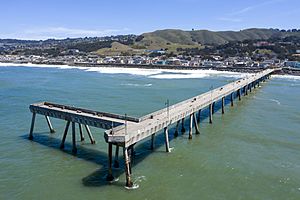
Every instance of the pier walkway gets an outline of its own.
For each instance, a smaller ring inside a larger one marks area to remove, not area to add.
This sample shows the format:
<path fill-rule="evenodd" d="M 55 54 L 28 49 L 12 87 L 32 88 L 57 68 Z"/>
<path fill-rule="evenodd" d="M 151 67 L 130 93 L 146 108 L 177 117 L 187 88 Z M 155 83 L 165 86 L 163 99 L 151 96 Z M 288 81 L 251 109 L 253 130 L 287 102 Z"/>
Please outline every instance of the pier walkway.
<path fill-rule="evenodd" d="M 154 149 L 155 138 L 155 134 L 162 130 L 164 131 L 166 152 L 170 152 L 168 133 L 168 127 L 173 124 L 176 124 L 176 129 L 174 135 L 178 136 L 178 129 L 181 128 L 180 132 L 185 132 L 184 121 L 187 117 L 189 120 L 189 139 L 193 138 L 193 127 L 195 127 L 195 134 L 201 134 L 198 125 L 200 121 L 200 114 L 202 109 L 209 108 L 209 122 L 212 123 L 212 116 L 214 113 L 215 102 L 221 101 L 222 105 L 222 115 L 225 111 L 225 97 L 230 96 L 231 106 L 233 106 L 235 93 L 240 101 L 242 94 L 246 95 L 262 81 L 269 78 L 272 73 L 279 69 L 267 69 L 255 74 L 250 74 L 246 77 L 235 81 L 220 87 L 178 103 L 174 105 L 167 105 L 167 107 L 139 118 L 103 112 L 94 111 L 85 109 L 68 106 L 46 102 L 38 103 L 30 105 L 30 111 L 33 113 L 31 126 L 29 135 L 29 139 L 33 140 L 33 132 L 36 114 L 44 115 L 51 132 L 55 132 L 50 121 L 50 117 L 61 119 L 66 121 L 66 127 L 63 136 L 60 148 L 64 148 L 64 144 L 70 124 L 72 123 L 72 133 L 73 153 L 77 153 L 75 134 L 75 123 L 79 126 L 81 140 L 84 140 L 82 126 L 83 124 L 92 143 L 96 143 L 90 131 L 89 126 L 93 126 L 99 128 L 106 129 L 104 136 L 108 146 L 108 170 L 107 181 L 114 181 L 112 166 L 119 167 L 119 147 L 123 147 L 123 154 L 125 163 L 126 183 L 127 188 L 133 186 L 131 178 L 131 156 L 133 152 L 133 148 L 136 143 L 146 138 L 151 137 L 151 148 Z M 114 144 L 115 148 L 114 164 L 112 149 Z"/>

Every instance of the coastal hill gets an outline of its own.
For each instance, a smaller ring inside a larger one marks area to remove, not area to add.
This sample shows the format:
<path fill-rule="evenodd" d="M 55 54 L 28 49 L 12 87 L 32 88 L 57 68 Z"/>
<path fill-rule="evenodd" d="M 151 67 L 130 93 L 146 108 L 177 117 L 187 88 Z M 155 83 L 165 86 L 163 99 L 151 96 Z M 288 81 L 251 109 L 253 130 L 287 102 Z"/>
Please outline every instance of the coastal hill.
<path fill-rule="evenodd" d="M 247 29 L 239 31 L 220 31 L 216 32 L 207 30 L 200 30 L 186 31 L 174 29 L 158 30 L 153 32 L 147 33 L 142 34 L 141 37 L 143 37 L 141 41 L 138 41 L 138 44 L 143 45 L 149 48 L 153 47 L 157 47 L 164 46 L 168 43 L 171 44 L 192 45 L 196 45 L 203 44 L 201 45 L 214 44 L 219 45 L 224 44 L 230 41 L 256 40 L 275 38 L 282 38 L 290 36 L 300 36 L 300 30 L 295 30 L 287 32 L 288 31 L 281 31 L 277 29 L 260 29 L 254 28 L 252 29 Z"/>
<path fill-rule="evenodd" d="M 237 42 L 250 40 L 252 44 L 260 40 L 267 40 L 291 38 L 300 38 L 300 29 L 285 30 L 273 29 L 265 29 L 253 28 L 239 31 L 220 31 L 198 30 L 193 30 L 187 31 L 175 29 L 156 30 L 155 32 L 144 33 L 140 35 L 123 35 L 100 37 L 70 38 L 56 40 L 58 39 L 50 39 L 41 41 L 6 39 L 0 39 L 0 54 L 34 55 L 50 55 L 55 56 L 73 54 L 77 51 L 84 54 L 87 53 L 94 53 L 105 56 L 118 55 L 135 55 L 144 54 L 153 50 L 163 50 L 169 54 L 177 54 L 185 52 L 204 49 L 207 47 L 215 47 L 224 45 L 233 42 Z"/>
<path fill-rule="evenodd" d="M 102 49 L 96 52 L 102 55 L 115 55 L 119 53 L 123 53 L 128 54 L 137 53 L 144 50 L 157 50 L 162 49 L 167 50 L 168 53 L 173 52 L 178 54 L 178 49 L 203 48 L 208 45 L 222 45 L 234 41 L 257 40 L 267 40 L 273 38 L 284 38 L 292 36 L 300 37 L 300 30 L 295 29 L 286 31 L 287 30 L 271 29 L 263 29 L 254 28 L 238 31 L 220 31 L 198 30 L 187 31 L 176 29 L 155 30 L 154 32 L 144 33 L 136 37 L 132 44 L 127 44 L 128 48 L 122 47 L 122 51 L 116 51 L 116 44 L 114 43 L 111 48 Z"/>

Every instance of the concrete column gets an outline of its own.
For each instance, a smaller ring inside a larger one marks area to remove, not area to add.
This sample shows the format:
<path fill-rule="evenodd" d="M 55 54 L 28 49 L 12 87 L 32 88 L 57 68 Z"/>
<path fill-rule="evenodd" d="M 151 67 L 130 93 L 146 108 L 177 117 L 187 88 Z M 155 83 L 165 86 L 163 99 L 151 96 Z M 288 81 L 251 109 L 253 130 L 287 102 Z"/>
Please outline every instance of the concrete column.
<path fill-rule="evenodd" d="M 212 104 L 210 104 L 209 109 L 209 123 L 212 124 Z"/>
<path fill-rule="evenodd" d="M 124 154 L 123 152 L 124 156 L 125 166 L 126 182 L 126 187 L 130 188 L 133 187 L 133 183 L 131 179 L 131 175 L 130 162 L 128 152 L 128 148 L 124 147 Z"/>
<path fill-rule="evenodd" d="M 176 129 L 174 135 L 174 137 L 178 137 L 178 129 L 180 121 L 177 121 L 176 125 Z"/>
<path fill-rule="evenodd" d="M 200 132 L 199 127 L 197 122 L 196 115 L 197 114 L 193 113 L 193 119 L 196 132 L 196 134 L 200 134 Z"/>
<path fill-rule="evenodd" d="M 114 178 L 112 172 L 112 143 L 108 143 L 108 173 L 106 178 L 107 179 L 105 180 L 110 182 L 114 180 Z"/>
<path fill-rule="evenodd" d="M 50 130 L 50 133 L 55 133 L 55 130 L 54 130 L 50 120 L 49 116 L 45 116 L 45 118 L 47 122 L 48 126 Z"/>
<path fill-rule="evenodd" d="M 84 125 L 87 133 L 89 137 L 91 144 L 95 144 L 95 141 L 92 135 L 88 125 Z"/>
<path fill-rule="evenodd" d="M 184 122 L 184 118 L 182 118 L 182 126 L 181 130 L 182 134 L 184 134 L 186 130 L 185 131 Z"/>
<path fill-rule="evenodd" d="M 115 153 L 114 168 L 119 168 L 119 147 L 120 146 L 116 145 Z"/>
<path fill-rule="evenodd" d="M 231 93 L 230 98 L 231 102 L 231 106 L 234 106 L 233 101 L 233 93 Z"/>
<path fill-rule="evenodd" d="M 155 144 L 155 133 L 151 135 L 151 145 L 150 149 L 153 150 L 154 150 Z"/>
<path fill-rule="evenodd" d="M 252 92 L 252 83 L 250 83 L 249 86 L 249 91 Z"/>
<path fill-rule="evenodd" d="M 34 126 L 35 122 L 36 114 L 34 111 L 32 114 L 31 126 L 29 136 L 29 140 L 32 140 L 33 138 L 33 134 Z"/>
<path fill-rule="evenodd" d="M 63 136 L 62 141 L 60 147 L 60 149 L 64 149 L 64 145 L 65 141 L 68 131 L 70 125 L 70 121 L 67 121 Z"/>
<path fill-rule="evenodd" d="M 225 97 L 222 97 L 222 114 L 226 113 L 225 112 Z"/>
<path fill-rule="evenodd" d="M 215 102 L 213 102 L 212 105 L 212 114 L 216 113 L 215 112 Z"/>
<path fill-rule="evenodd" d="M 192 139 L 192 135 L 193 121 L 193 116 L 191 113 L 190 117 L 190 121 L 189 134 L 189 139 Z"/>
<path fill-rule="evenodd" d="M 80 135 L 81 141 L 84 141 L 85 140 L 82 129 L 82 126 L 79 122 L 78 124 Z"/>
<path fill-rule="evenodd" d="M 75 122 L 72 122 L 72 153 L 76 154 L 77 153 L 76 142 L 75 126 Z"/>
<path fill-rule="evenodd" d="M 237 92 L 238 92 L 238 96 L 240 102 L 241 100 L 241 90 L 239 88 Z"/>
<path fill-rule="evenodd" d="M 197 123 L 200 123 L 201 112 L 201 108 L 198 112 L 197 121 Z"/>
<path fill-rule="evenodd" d="M 166 127 L 164 128 L 165 142 L 166 152 L 170 152 L 169 143 L 168 131 L 168 127 Z"/>

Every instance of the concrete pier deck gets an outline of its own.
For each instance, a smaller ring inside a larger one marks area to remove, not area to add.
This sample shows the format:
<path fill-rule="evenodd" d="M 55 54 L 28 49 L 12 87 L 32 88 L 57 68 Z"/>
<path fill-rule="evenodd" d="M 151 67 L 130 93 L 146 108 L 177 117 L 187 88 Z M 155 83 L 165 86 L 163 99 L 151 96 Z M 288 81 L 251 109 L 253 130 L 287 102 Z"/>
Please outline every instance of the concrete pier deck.
<path fill-rule="evenodd" d="M 128 147 L 153 134 L 178 121 L 183 119 L 188 116 L 208 106 L 214 102 L 218 101 L 227 96 L 231 94 L 268 75 L 275 71 L 272 69 L 268 69 L 261 72 L 251 75 L 247 77 L 228 84 L 191 98 L 176 104 L 152 113 L 147 115 L 140 118 L 138 123 L 127 123 L 127 127 L 125 124 L 120 126 L 116 128 L 105 131 L 105 138 L 108 143 L 117 143 L 122 146 Z"/>

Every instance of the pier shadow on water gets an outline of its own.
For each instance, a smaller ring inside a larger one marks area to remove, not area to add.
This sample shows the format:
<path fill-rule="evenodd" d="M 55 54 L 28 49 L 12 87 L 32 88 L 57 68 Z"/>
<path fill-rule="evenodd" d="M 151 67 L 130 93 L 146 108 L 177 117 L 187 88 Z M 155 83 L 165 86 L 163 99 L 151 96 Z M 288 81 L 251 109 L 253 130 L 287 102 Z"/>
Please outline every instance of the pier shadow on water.
<path fill-rule="evenodd" d="M 71 142 L 66 140 L 65 144 L 65 148 L 62 150 L 60 149 L 61 139 L 56 137 L 51 137 L 50 132 L 34 132 L 34 138 L 32 142 L 58 150 L 62 152 L 81 159 L 85 161 L 92 162 L 99 165 L 100 168 L 86 177 L 82 178 L 82 185 L 89 187 L 98 187 L 110 185 L 106 180 L 106 178 L 108 167 L 108 157 L 107 152 L 102 151 L 93 149 L 85 147 L 91 145 L 86 143 L 83 145 L 77 145 L 77 154 L 72 154 L 72 146 Z M 134 166 L 138 165 L 141 162 L 151 154 L 156 153 L 165 153 L 164 148 L 160 148 L 165 145 L 164 136 L 160 130 L 156 135 L 155 141 L 155 145 L 154 150 L 150 150 L 150 140 L 146 139 L 140 142 L 135 146 L 134 150 L 136 154 L 132 158 L 132 170 L 134 174 Z M 120 168 L 113 168 L 113 174 L 115 178 L 117 178 L 124 173 L 124 161 L 123 157 L 122 148 L 120 148 L 119 159 Z M 207 119 L 209 115 L 209 108 L 202 109 L 199 123 L 209 123 Z M 171 141 L 177 137 L 174 137 L 175 127 L 175 123 L 169 127 L 169 140 Z M 187 137 L 189 129 L 189 121 L 188 118 L 185 122 L 186 133 L 183 135 L 179 134 L 178 138 L 179 137 Z M 215 103 L 215 114 L 219 115 L 221 113 L 217 111 L 221 110 L 221 100 Z M 116 186 L 124 187 L 125 183 L 125 180 L 120 180 L 110 184 Z M 230 98 L 226 96 L 225 101 L 225 106 L 230 104 Z M 22 139 L 29 140 L 27 134 L 21 136 Z M 233 96 L 236 98 L 236 95 Z"/>

